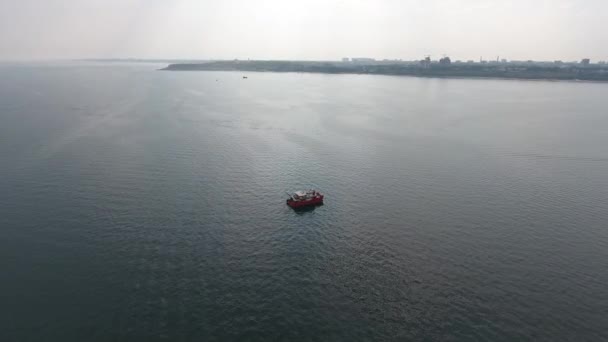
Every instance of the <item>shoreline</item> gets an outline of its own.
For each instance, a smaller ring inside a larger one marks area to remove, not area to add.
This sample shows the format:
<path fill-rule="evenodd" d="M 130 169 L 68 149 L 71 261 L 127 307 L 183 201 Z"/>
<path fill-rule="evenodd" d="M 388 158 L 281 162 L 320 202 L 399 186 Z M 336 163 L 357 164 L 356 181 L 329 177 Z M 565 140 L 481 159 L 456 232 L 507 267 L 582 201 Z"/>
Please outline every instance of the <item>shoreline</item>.
<path fill-rule="evenodd" d="M 227 69 L 171 69 L 166 67 L 156 70 L 159 71 L 182 72 L 241 72 L 264 73 L 282 73 L 305 74 L 343 75 L 359 75 L 378 76 L 401 77 L 409 77 L 433 79 L 451 79 L 474 80 L 500 80 L 523 81 L 539 81 L 560 82 L 589 83 L 608 84 L 608 79 L 589 79 L 567 78 L 533 77 L 503 76 L 458 75 L 444 75 L 392 73 L 347 72 L 333 72 L 311 71 L 286 71 L 264 70 Z"/>
<path fill-rule="evenodd" d="M 228 71 L 251 72 L 274 72 L 283 73 L 287 72 L 302 73 L 374 75 L 423 77 L 428 78 L 494 79 L 511 80 L 577 81 L 608 83 L 608 67 L 598 66 L 587 67 L 575 66 L 564 67 L 527 65 L 475 64 L 421 65 L 413 63 L 391 64 L 376 63 L 372 64 L 366 64 L 331 62 L 274 61 L 236 61 L 216 61 L 197 63 L 179 63 L 171 64 L 159 70 L 166 71 Z"/>

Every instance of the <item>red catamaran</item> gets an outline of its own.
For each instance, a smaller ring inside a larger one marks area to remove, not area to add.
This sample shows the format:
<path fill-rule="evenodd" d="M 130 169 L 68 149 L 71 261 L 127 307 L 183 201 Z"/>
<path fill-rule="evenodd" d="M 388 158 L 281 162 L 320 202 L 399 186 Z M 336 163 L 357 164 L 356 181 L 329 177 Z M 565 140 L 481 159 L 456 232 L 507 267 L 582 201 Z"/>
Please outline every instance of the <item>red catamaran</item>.
<path fill-rule="evenodd" d="M 323 200 L 324 196 L 316 190 L 309 190 L 305 191 L 297 191 L 293 194 L 287 194 L 291 197 L 286 200 L 287 205 L 293 208 L 297 208 L 309 206 L 314 206 L 318 205 L 323 204 Z"/>

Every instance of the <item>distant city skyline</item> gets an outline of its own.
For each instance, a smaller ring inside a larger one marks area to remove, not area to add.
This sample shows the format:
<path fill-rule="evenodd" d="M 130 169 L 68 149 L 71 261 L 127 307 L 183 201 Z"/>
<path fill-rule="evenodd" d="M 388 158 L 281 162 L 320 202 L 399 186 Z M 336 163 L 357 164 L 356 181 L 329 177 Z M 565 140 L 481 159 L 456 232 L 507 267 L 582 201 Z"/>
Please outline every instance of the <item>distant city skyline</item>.
<path fill-rule="evenodd" d="M 423 55 L 421 58 L 408 59 L 400 58 L 391 58 L 357 57 L 344 57 L 336 59 L 273 59 L 269 58 L 255 59 L 225 58 L 221 59 L 217 58 L 148 58 L 126 57 L 96 58 L 56 59 L 59 61 L 64 60 L 101 61 L 129 61 L 152 62 L 179 62 L 216 61 L 295 61 L 318 62 L 390 62 L 417 63 L 429 57 L 431 62 L 441 62 L 442 59 L 449 58 L 452 63 L 525 63 L 538 63 L 583 64 L 607 64 L 608 60 L 594 60 L 587 58 L 583 58 L 576 60 L 553 59 L 545 60 L 518 59 L 494 58 L 485 58 L 482 56 L 476 60 L 472 59 L 459 59 L 445 54 L 440 56 Z"/>
<path fill-rule="evenodd" d="M 264 0 L 256 1 L 234 0 L 215 1 L 185 0 L 164 1 L 152 0 L 47 0 L 0 0 L 0 60 L 107 58 L 178 59 L 236 59 L 311 60 L 340 60 L 344 57 L 415 60 L 431 55 L 435 61 L 445 54 L 456 60 L 496 59 L 550 61 L 554 60 L 575 61 L 590 58 L 592 63 L 608 60 L 608 36 L 605 23 L 608 0 L 541 0 L 532 2 L 520 0 L 493 2 L 478 0 L 354 0 L 350 1 L 328 0 L 295 1 L 283 0 Z"/>

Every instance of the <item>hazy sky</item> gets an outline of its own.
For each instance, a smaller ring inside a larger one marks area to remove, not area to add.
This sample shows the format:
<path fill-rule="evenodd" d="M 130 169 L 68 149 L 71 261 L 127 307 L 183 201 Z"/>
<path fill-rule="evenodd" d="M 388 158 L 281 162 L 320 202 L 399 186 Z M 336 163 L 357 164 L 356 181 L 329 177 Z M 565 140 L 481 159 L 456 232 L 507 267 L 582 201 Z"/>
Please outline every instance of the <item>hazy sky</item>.
<path fill-rule="evenodd" d="M 447 53 L 454 59 L 496 58 L 548 60 L 578 60 L 584 57 L 608 61 L 608 0 L 360 0 L 66 0 L 0 0 L 0 59 L 24 59 L 114 57 L 164 58 L 338 59 L 345 56 L 362 57 L 417 59 L 428 53 L 435 58 Z"/>

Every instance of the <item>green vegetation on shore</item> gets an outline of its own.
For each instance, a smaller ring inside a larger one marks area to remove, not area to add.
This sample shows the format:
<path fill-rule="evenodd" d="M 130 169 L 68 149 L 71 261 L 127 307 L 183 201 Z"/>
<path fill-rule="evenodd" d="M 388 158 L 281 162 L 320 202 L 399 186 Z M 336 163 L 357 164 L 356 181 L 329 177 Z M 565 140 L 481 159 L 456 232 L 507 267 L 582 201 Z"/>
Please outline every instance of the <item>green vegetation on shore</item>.
<path fill-rule="evenodd" d="M 402 75 L 428 77 L 472 77 L 495 78 L 534 79 L 574 80 L 608 81 L 608 68 L 604 65 L 589 65 L 585 66 L 532 63 L 455 63 L 446 65 L 437 63 L 426 65 L 410 62 L 403 62 L 399 63 L 391 62 L 363 63 L 341 62 L 284 61 L 244 61 L 234 60 L 232 61 L 214 61 L 198 63 L 182 63 L 172 64 L 161 70 L 178 71 L 237 71 L 260 72 L 295 72 L 341 74 L 366 74 L 389 75 Z"/>

